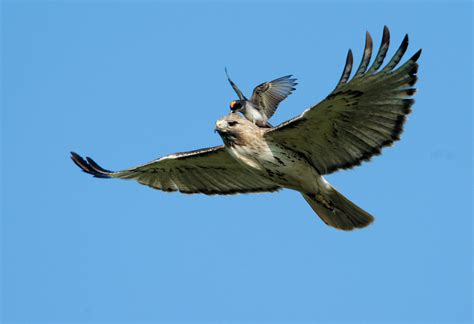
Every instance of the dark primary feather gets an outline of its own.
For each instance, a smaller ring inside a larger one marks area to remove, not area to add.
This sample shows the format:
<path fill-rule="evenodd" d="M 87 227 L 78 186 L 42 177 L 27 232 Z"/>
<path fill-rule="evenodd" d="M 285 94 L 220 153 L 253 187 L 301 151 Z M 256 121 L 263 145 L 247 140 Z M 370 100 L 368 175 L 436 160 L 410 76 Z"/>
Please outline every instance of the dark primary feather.
<path fill-rule="evenodd" d="M 400 46 L 392 58 L 387 65 L 383 68 L 381 72 L 387 72 L 392 70 L 399 62 L 402 58 L 406 51 L 408 47 L 409 39 L 407 34 L 406 34 Z"/>
<path fill-rule="evenodd" d="M 365 46 L 364 53 L 362 57 L 361 62 L 358 69 L 355 74 L 354 78 L 357 78 L 362 76 L 367 69 L 368 65 L 369 65 L 372 53 L 373 43 L 371 36 L 369 32 L 366 32 L 366 41 Z"/>
<path fill-rule="evenodd" d="M 183 193 L 200 193 L 209 195 L 220 194 L 224 195 L 241 193 L 277 191 L 281 188 L 271 182 L 252 173 L 244 168 L 227 153 L 223 146 L 209 148 L 169 155 L 140 166 L 117 172 L 107 170 L 99 166 L 95 161 L 88 157 L 85 159 L 71 151 L 71 160 L 85 172 L 99 178 L 109 178 L 132 179 L 142 184 L 165 191 L 179 191 Z"/>
<path fill-rule="evenodd" d="M 364 72 L 368 64 L 371 47 L 371 38 L 368 36 L 361 64 L 354 77 L 348 83 L 352 62 L 352 56 L 350 51 L 341 79 L 336 89 L 321 102 L 307 110 L 297 117 L 281 124 L 267 131 L 265 136 L 305 155 L 318 170 L 322 174 L 327 174 L 340 169 L 350 168 L 370 159 L 374 155 L 380 154 L 382 148 L 399 139 L 403 126 L 414 100 L 410 98 L 415 92 L 413 86 L 416 82 L 418 65 L 416 62 L 421 54 L 421 49 L 417 52 L 404 64 L 397 69 L 393 69 L 400 61 L 408 46 L 408 37 L 405 37 L 400 46 L 388 64 L 382 70 L 378 71 L 387 52 L 389 41 L 389 31 L 385 26 L 381 46 L 373 64 L 368 70 Z"/>
<path fill-rule="evenodd" d="M 94 177 L 103 178 L 110 178 L 109 174 L 113 172 L 106 170 L 102 168 L 96 163 L 91 158 L 87 157 L 87 161 L 82 158 L 81 156 L 74 152 L 71 152 L 71 158 L 74 163 L 84 172 L 93 175 Z"/>
<path fill-rule="evenodd" d="M 390 39 L 390 34 L 389 30 L 387 26 L 384 26 L 383 34 L 381 44 L 375 59 L 372 65 L 367 72 L 369 75 L 376 71 L 381 66 L 383 62 L 389 47 Z"/>
<path fill-rule="evenodd" d="M 347 82 L 350 76 L 352 70 L 353 62 L 353 55 L 351 50 L 349 48 L 348 53 L 346 59 L 345 65 L 340 79 L 336 87 L 336 89 Z"/>

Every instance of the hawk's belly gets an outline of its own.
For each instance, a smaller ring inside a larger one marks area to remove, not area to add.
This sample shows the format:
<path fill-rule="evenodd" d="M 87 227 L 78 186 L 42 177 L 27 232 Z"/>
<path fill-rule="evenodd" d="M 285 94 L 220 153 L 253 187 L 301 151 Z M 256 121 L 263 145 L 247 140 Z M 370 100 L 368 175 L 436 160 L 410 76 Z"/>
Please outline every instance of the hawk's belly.
<path fill-rule="evenodd" d="M 320 177 L 316 170 L 309 164 L 303 156 L 278 144 L 268 143 L 263 143 L 259 147 L 237 146 L 230 148 L 231 155 L 243 164 L 250 168 L 255 172 L 264 177 L 284 187 L 305 192 L 317 192 L 318 188 L 318 178 Z"/>

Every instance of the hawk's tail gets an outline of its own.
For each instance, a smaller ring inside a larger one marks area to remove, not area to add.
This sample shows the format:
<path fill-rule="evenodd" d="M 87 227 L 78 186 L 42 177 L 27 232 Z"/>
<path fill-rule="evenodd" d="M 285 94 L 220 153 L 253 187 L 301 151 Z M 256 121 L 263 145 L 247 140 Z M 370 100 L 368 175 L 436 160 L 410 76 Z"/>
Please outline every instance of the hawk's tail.
<path fill-rule="evenodd" d="M 375 219 L 371 215 L 357 206 L 331 186 L 321 191 L 317 194 L 307 193 L 302 195 L 305 199 L 321 219 L 328 225 L 346 231 L 356 228 L 360 228 L 368 226 Z"/>

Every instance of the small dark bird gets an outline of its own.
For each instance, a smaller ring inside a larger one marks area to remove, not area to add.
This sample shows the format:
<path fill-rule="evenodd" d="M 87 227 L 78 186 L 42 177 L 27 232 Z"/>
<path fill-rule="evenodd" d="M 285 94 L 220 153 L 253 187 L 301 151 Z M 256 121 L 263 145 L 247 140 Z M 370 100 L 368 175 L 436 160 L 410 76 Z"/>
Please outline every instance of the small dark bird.
<path fill-rule="evenodd" d="M 280 102 L 289 96 L 295 88 L 297 79 L 291 77 L 293 75 L 288 75 L 269 82 L 265 82 L 255 87 L 253 91 L 252 97 L 248 100 L 234 82 L 230 78 L 227 72 L 227 69 L 225 69 L 226 74 L 229 82 L 240 99 L 230 102 L 230 108 L 232 112 L 240 112 L 250 121 L 260 127 L 271 127 L 268 121 L 275 112 Z"/>

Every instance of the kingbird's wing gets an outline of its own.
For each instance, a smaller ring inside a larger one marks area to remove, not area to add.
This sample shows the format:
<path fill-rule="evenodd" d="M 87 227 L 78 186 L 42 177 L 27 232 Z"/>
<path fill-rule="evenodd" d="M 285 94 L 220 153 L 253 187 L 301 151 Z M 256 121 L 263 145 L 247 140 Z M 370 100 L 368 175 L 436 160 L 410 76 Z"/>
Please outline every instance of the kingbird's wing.
<path fill-rule="evenodd" d="M 268 119 L 274 114 L 280 102 L 289 96 L 295 88 L 293 88 L 297 85 L 295 77 L 293 79 L 291 74 L 283 77 L 276 79 L 272 81 L 263 83 L 257 86 L 254 90 L 250 101 L 263 112 Z"/>
<path fill-rule="evenodd" d="M 247 100 L 247 99 L 243 94 L 236 84 L 231 80 L 228 74 L 227 68 L 225 68 L 225 72 L 228 80 L 230 84 L 238 96 L 240 100 Z"/>

